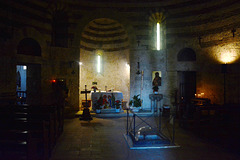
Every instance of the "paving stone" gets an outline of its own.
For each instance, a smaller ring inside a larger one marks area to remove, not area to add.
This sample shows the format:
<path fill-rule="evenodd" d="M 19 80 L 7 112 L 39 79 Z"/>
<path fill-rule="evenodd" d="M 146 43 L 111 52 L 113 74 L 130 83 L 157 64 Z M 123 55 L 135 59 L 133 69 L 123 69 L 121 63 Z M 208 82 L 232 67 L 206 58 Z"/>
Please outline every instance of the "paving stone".
<path fill-rule="evenodd" d="M 125 128 L 126 124 L 126 117 L 121 118 L 111 118 L 107 119 L 93 118 L 93 120 L 89 122 L 81 122 L 78 118 L 65 120 L 65 124 L 64 131 L 60 138 L 59 138 L 52 154 L 51 160 L 73 160 L 77 159 L 86 160 L 160 160 L 214 160 L 216 159 L 221 160 L 240 160 L 240 155 L 234 152 L 231 152 L 219 146 L 209 142 L 205 141 L 189 132 L 180 128 L 176 127 L 176 143 L 181 146 L 179 148 L 165 149 L 132 150 L 128 146 L 123 136 L 126 132 Z"/>

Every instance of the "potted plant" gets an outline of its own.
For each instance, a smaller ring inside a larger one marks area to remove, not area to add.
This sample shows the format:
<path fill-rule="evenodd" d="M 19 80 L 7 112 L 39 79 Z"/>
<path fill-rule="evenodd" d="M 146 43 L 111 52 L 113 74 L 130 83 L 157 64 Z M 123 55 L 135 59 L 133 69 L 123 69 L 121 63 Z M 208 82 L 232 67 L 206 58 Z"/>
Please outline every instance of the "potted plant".
<path fill-rule="evenodd" d="M 115 100 L 116 112 L 120 112 L 121 101 L 117 100 L 116 102 Z"/>
<path fill-rule="evenodd" d="M 142 102 L 140 98 L 139 99 L 139 95 L 134 95 L 132 100 L 130 100 L 129 105 L 130 106 L 134 107 L 131 109 L 135 112 L 139 111 L 139 107 L 141 107 Z"/>

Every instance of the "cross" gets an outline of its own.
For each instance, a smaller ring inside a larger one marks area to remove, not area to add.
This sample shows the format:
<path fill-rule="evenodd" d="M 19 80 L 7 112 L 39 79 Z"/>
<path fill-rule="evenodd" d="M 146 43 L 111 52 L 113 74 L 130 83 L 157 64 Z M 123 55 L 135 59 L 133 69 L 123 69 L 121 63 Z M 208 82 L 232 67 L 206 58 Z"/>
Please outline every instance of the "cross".
<path fill-rule="evenodd" d="M 87 91 L 87 85 L 85 85 L 85 90 L 80 92 L 82 93 L 80 94 L 85 94 L 86 103 L 84 107 L 88 107 L 87 98 L 87 94 L 91 92 L 89 91 Z"/>
<path fill-rule="evenodd" d="M 235 36 L 236 29 L 234 28 L 231 30 L 232 32 L 234 38 Z"/>

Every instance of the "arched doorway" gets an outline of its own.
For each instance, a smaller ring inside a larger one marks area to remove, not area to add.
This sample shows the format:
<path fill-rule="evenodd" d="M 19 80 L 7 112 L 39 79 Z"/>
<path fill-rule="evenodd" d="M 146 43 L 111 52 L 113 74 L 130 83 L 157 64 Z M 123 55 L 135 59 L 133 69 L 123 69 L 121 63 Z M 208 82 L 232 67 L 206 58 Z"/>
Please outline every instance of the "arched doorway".
<path fill-rule="evenodd" d="M 100 18 L 89 22 L 83 31 L 81 36 L 80 47 L 80 63 L 81 61 L 80 70 L 80 90 L 84 89 L 85 85 L 87 85 L 89 90 L 94 84 L 98 83 L 96 87 L 102 91 L 109 90 L 119 91 L 123 93 L 123 99 L 125 100 L 129 99 L 130 89 L 130 78 L 129 55 L 129 43 L 128 36 L 126 32 L 121 24 L 115 20 L 106 18 Z M 80 100 L 83 100 L 83 95 L 81 95 Z"/>
<path fill-rule="evenodd" d="M 32 104 L 40 104 L 41 102 L 41 64 L 34 63 L 31 61 L 27 59 L 32 56 L 36 56 L 40 57 L 41 55 L 41 48 L 38 42 L 35 40 L 31 38 L 25 38 L 19 42 L 17 50 L 17 54 L 20 54 L 24 56 L 24 61 L 19 61 L 17 62 L 16 71 L 16 87 L 17 97 L 18 103 L 22 103 L 22 104 L 26 103 L 31 105 Z"/>
<path fill-rule="evenodd" d="M 185 102 L 186 103 L 191 103 L 191 99 L 194 98 L 196 91 L 196 71 L 195 71 L 188 65 L 192 62 L 195 62 L 196 60 L 196 54 L 194 50 L 190 48 L 184 48 L 180 50 L 177 56 L 177 60 L 182 63 L 182 65 L 190 67 L 187 69 L 189 70 L 184 69 L 184 67 L 182 71 L 178 71 L 178 78 L 179 92 L 181 100 Z"/>

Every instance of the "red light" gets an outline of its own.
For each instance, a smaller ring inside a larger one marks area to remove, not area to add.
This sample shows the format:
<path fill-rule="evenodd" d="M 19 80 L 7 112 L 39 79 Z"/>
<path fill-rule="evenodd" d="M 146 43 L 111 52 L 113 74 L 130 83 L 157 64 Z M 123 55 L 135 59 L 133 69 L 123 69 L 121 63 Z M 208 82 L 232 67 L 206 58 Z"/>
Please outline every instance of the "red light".
<path fill-rule="evenodd" d="M 52 83 L 56 83 L 56 82 L 55 78 L 53 81 L 52 79 Z"/>

